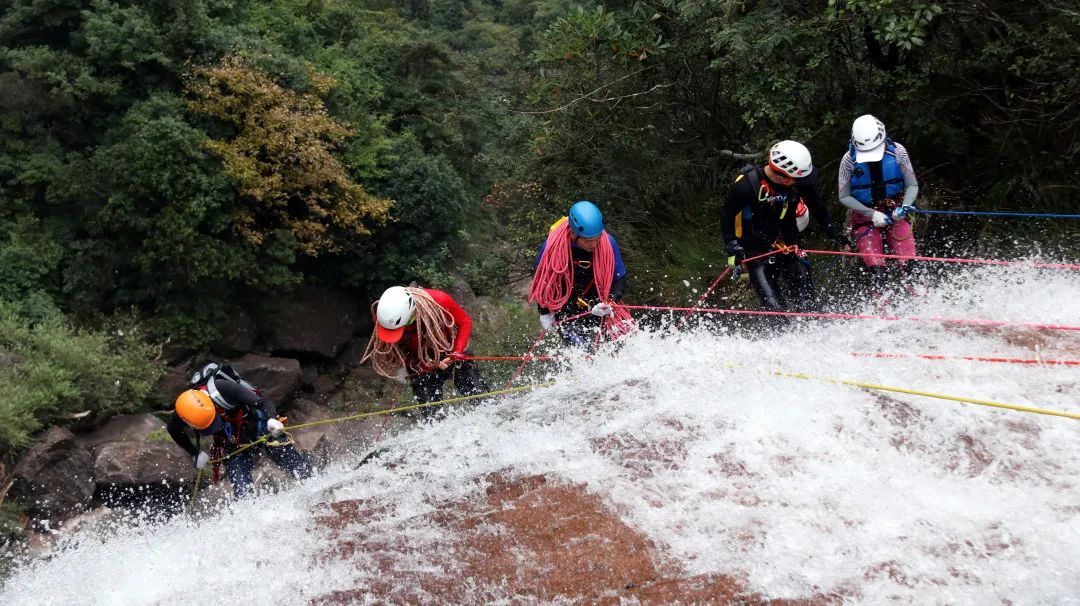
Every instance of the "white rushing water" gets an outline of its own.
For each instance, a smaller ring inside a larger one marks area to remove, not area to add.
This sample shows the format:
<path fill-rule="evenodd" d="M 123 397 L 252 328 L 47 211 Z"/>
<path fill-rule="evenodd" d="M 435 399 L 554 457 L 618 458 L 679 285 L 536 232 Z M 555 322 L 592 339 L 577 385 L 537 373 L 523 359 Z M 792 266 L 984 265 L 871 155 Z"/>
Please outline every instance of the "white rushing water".
<path fill-rule="evenodd" d="M 355 534 L 377 536 L 390 545 L 408 527 L 410 550 L 399 555 L 401 568 L 424 569 L 423 544 L 435 544 L 447 529 L 396 524 L 445 503 L 468 498 L 489 473 L 540 474 L 584 485 L 657 546 L 659 559 L 686 574 L 729 574 L 744 580 L 748 589 L 773 599 L 839 591 L 856 603 L 989 604 L 1080 604 L 1080 422 L 890 392 L 886 405 L 873 390 L 777 375 L 773 371 L 796 372 L 1080 413 L 1080 367 L 852 357 L 851 351 L 956 355 L 1080 358 L 1074 334 L 1043 337 L 1038 352 L 1022 344 L 1023 331 L 976 330 L 924 322 L 800 322 L 784 333 L 758 338 L 706 331 L 642 333 L 627 339 L 617 355 L 575 361 L 552 377 L 556 385 L 501 400 L 383 440 L 399 464 L 369 464 L 355 471 L 351 460 L 288 490 L 230 505 L 212 515 L 115 529 L 106 536 L 86 532 L 48 555 L 20 565 L 0 594 L 2 604 L 178 604 L 192 601 L 297 604 L 337 589 L 361 588 L 376 572 L 364 563 L 324 556 L 328 532 L 313 519 L 326 502 L 359 498 L 388 508 L 375 522 L 356 521 Z M 1080 325 L 1080 277 L 1071 272 L 977 268 L 959 272 L 948 284 L 895 310 L 901 315 L 940 316 Z M 654 445 L 664 455 L 628 467 L 619 450 L 595 447 L 615 440 Z"/>

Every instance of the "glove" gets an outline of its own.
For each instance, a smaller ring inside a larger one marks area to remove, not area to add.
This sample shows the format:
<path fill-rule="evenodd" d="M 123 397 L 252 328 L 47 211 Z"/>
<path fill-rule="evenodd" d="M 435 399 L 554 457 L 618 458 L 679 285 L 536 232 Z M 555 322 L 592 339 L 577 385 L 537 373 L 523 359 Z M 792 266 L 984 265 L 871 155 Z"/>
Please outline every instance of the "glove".
<path fill-rule="evenodd" d="M 407 369 L 403 366 L 398 368 L 395 372 L 393 379 L 403 385 L 406 385 L 408 382 L 408 373 Z"/>
<path fill-rule="evenodd" d="M 732 266 L 740 265 L 741 263 L 746 257 L 745 251 L 741 244 L 737 240 L 733 239 L 725 243 L 725 249 L 729 256 L 728 259 L 728 264 Z"/>
<path fill-rule="evenodd" d="M 879 228 L 886 227 L 892 224 L 892 218 L 889 216 L 879 211 L 874 211 L 872 218 L 873 226 Z"/>
<path fill-rule="evenodd" d="M 604 317 L 609 315 L 613 313 L 613 309 L 610 304 L 601 302 L 593 306 L 591 310 L 591 314 L 600 317 Z"/>
<path fill-rule="evenodd" d="M 912 206 L 897 206 L 892 213 L 891 217 L 893 221 L 898 221 L 906 218 L 912 210 Z"/>
<path fill-rule="evenodd" d="M 210 456 L 204 451 L 200 451 L 194 458 L 194 463 L 197 469 L 201 470 L 207 467 L 210 461 Z"/>
<path fill-rule="evenodd" d="M 552 329 L 555 325 L 555 315 L 548 313 L 550 314 L 544 314 L 539 316 L 539 320 L 543 330 L 548 331 Z"/>
<path fill-rule="evenodd" d="M 268 432 L 275 437 L 279 436 L 284 430 L 284 424 L 280 420 L 276 419 L 269 419 L 266 424 Z"/>

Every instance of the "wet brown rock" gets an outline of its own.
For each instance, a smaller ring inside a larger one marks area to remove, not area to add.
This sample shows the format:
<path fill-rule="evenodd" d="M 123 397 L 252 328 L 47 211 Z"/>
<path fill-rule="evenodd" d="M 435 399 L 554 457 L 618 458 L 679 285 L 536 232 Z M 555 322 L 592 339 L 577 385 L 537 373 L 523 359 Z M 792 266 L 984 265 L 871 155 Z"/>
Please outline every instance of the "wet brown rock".
<path fill-rule="evenodd" d="M 71 432 L 64 428 L 52 427 L 32 445 L 13 470 L 13 482 L 9 496 L 24 505 L 32 516 L 39 519 L 69 516 L 83 511 L 90 503 L 94 494 L 93 467 L 94 461 L 90 453 L 80 445 Z"/>
<path fill-rule="evenodd" d="M 269 357 L 249 354 L 230 363 L 236 371 L 261 390 L 264 396 L 272 400 L 280 410 L 288 406 L 301 383 L 301 369 L 299 361 L 289 358 Z"/>
<path fill-rule="evenodd" d="M 383 518 L 385 510 L 364 501 L 345 501 L 328 505 L 329 512 L 317 519 L 336 542 L 324 557 L 353 559 L 378 568 L 371 581 L 356 590 L 338 591 L 314 600 L 313 604 L 347 604 L 358 600 L 395 603 L 471 603 L 510 599 L 512 603 L 567 601 L 577 604 L 839 604 L 840 596 L 819 596 L 799 601 L 774 601 L 748 592 L 736 579 L 720 575 L 687 576 L 658 563 L 654 544 L 631 528 L 584 487 L 550 480 L 544 476 L 509 478 L 495 474 L 486 479 L 486 487 L 473 498 L 439 506 L 436 511 L 406 523 L 422 526 L 434 524 L 445 529 L 437 546 L 423 545 L 424 574 L 413 570 L 402 580 L 396 560 L 400 554 L 416 555 L 419 546 L 395 544 L 352 530 L 355 523 Z"/>

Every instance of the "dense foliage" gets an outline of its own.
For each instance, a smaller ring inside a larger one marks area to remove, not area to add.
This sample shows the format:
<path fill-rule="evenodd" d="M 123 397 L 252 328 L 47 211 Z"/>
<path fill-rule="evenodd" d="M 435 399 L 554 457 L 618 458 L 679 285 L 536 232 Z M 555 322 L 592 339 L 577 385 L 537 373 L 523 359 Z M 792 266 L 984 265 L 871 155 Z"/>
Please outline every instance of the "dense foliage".
<path fill-rule="evenodd" d="M 32 326 L 5 303 L 0 303 L 0 453 L 25 446 L 33 433 L 55 418 L 74 414 L 117 413 L 138 409 L 160 375 L 155 363 L 153 347 L 143 341 L 137 325 L 116 322 L 108 331 L 89 333 L 72 329 L 57 317 L 36 323 Z"/>
<path fill-rule="evenodd" d="M 605 209 L 636 276 L 677 270 L 690 275 L 709 274 L 717 208 L 741 162 L 757 160 L 777 137 L 806 141 L 827 178 L 821 184 L 827 198 L 835 194 L 834 172 L 854 117 L 873 112 L 913 154 L 927 205 L 1076 212 L 1080 81 L 1080 12 L 1050 1 L 820 0 L 814 2 L 707 0 L 600 1 L 580 6 L 565 0 L 149 0 L 0 0 L 0 297 L 11 336 L 33 331 L 61 340 L 65 321 L 79 327 L 69 338 L 87 338 L 118 311 L 136 310 L 146 320 L 153 340 L 205 345 L 231 312 L 311 281 L 369 293 L 414 277 L 439 285 L 450 269 L 465 273 L 479 290 L 492 293 L 509 277 L 527 275 L 532 253 L 552 219 L 573 199 L 594 199 Z M 74 391 L 42 399 L 41 410 L 62 411 Z M 34 371 L 18 357 L 6 358 L 13 376 Z M 34 413 L 18 427 L 30 432 L 44 416 Z"/>
<path fill-rule="evenodd" d="M 560 194 L 587 190 L 603 192 L 634 221 L 649 210 L 668 218 L 697 214 L 699 202 L 724 193 L 740 153 L 758 155 L 778 138 L 795 138 L 808 144 L 826 175 L 834 175 L 853 118 L 871 112 L 886 122 L 891 135 L 908 145 L 922 178 L 955 203 L 975 207 L 1075 210 L 1079 145 L 1076 141 L 1080 87 L 1078 43 L 1080 14 L 1050 2 L 994 2 L 956 3 L 903 0 L 792 2 L 758 2 L 662 0 L 658 2 L 604 3 L 594 10 L 578 10 L 559 19 L 544 35 L 544 45 L 534 54 L 543 71 L 533 93 L 541 105 L 560 109 L 545 115 L 541 135 L 545 158 L 535 175 Z M 826 193 L 836 192 L 834 183 L 825 183 Z"/>

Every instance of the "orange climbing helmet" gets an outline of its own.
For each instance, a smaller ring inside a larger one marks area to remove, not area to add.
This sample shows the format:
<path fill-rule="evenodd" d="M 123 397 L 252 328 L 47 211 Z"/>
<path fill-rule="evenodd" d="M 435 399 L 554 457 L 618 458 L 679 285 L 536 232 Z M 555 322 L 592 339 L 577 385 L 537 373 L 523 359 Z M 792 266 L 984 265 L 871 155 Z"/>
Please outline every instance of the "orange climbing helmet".
<path fill-rule="evenodd" d="M 203 430 L 211 426 L 216 416 L 216 411 L 210 396 L 204 391 L 193 389 L 189 389 L 180 394 L 175 401 L 175 410 L 177 415 L 189 425 L 198 430 Z"/>

